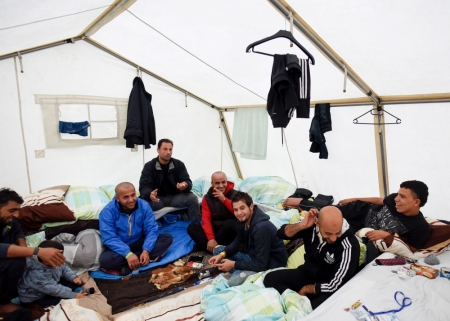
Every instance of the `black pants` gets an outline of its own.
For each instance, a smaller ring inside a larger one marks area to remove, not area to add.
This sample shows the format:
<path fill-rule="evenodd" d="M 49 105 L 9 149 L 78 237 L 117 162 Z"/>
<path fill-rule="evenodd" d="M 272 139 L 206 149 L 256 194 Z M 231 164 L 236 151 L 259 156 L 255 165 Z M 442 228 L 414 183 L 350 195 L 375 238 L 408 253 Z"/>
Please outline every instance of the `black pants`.
<path fill-rule="evenodd" d="M 274 287 L 281 295 L 286 289 L 290 289 L 296 292 L 299 292 L 303 286 L 316 283 L 312 271 L 303 265 L 302 265 L 295 269 L 286 269 L 274 271 L 267 274 L 264 279 L 264 283 L 265 287 Z M 320 304 L 324 302 L 332 294 L 322 294 L 320 295 L 308 295 L 313 309 L 317 308 Z"/>
<path fill-rule="evenodd" d="M 26 258 L 5 258 L 0 260 L 0 304 L 5 304 L 10 302 L 10 300 L 18 296 L 17 289 L 17 285 L 23 274 L 26 264 Z"/>
<path fill-rule="evenodd" d="M 224 221 L 213 221 L 212 223 L 213 231 L 215 235 L 215 239 L 219 245 L 228 245 L 232 243 L 236 237 L 237 234 L 236 229 L 236 219 L 229 219 Z M 198 250 L 207 250 L 207 244 L 208 240 L 203 229 L 201 225 L 192 223 L 187 227 L 187 232 L 192 239 L 195 243 Z"/>
<path fill-rule="evenodd" d="M 107 248 L 100 256 L 99 260 L 101 268 L 108 270 L 119 270 L 124 267 L 128 267 L 128 263 L 126 259 L 122 256 L 115 252 Z M 150 261 L 158 261 L 166 252 L 173 242 L 173 237 L 169 234 L 159 234 L 154 247 L 150 254 Z M 142 247 L 145 240 L 145 236 L 136 242 L 130 245 L 130 251 L 139 257 L 142 252 Z"/>
<path fill-rule="evenodd" d="M 342 211 L 343 216 L 347 221 L 352 229 L 353 233 L 355 233 L 361 229 L 365 227 L 365 220 L 371 208 L 375 208 L 378 206 L 366 202 L 360 201 L 355 202 L 346 204 L 347 205 L 334 205 Z"/>

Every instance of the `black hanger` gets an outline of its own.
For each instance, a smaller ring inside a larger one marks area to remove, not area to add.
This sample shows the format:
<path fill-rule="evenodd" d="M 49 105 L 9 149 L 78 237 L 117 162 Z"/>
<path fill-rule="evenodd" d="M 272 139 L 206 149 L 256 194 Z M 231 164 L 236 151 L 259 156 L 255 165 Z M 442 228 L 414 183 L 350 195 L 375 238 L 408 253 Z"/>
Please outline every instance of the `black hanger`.
<path fill-rule="evenodd" d="M 378 105 L 376 109 L 372 109 L 366 112 L 353 120 L 354 125 L 355 124 L 367 124 L 372 125 L 379 124 L 377 125 L 388 124 L 401 124 L 401 119 L 388 112 L 387 110 L 380 108 L 382 107 Z M 363 116 L 367 114 L 370 113 L 371 115 L 378 116 L 378 122 L 370 122 L 372 123 L 364 122 L 359 122 L 359 118 L 363 117 Z M 381 117 L 383 114 L 383 112 L 395 118 L 395 122 L 381 122 Z"/>
<path fill-rule="evenodd" d="M 282 37 L 288 39 L 303 51 L 308 57 L 311 61 L 312 65 L 316 64 L 315 63 L 315 60 L 313 56 L 295 39 L 291 32 L 284 30 L 280 30 L 275 34 L 269 37 L 262 39 L 251 44 L 246 48 L 246 52 L 250 52 L 250 50 L 252 50 L 252 52 L 274 57 L 272 56 L 274 55 L 266 53 L 257 51 L 254 50 L 254 47 L 258 45 L 274 39 Z"/>

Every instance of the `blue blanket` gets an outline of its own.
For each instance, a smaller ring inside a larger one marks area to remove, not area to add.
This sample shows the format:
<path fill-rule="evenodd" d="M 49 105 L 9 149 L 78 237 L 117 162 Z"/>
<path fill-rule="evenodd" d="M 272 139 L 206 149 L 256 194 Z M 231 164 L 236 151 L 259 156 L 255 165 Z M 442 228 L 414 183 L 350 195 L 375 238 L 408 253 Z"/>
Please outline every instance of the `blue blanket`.
<path fill-rule="evenodd" d="M 173 244 L 162 258 L 160 261 L 151 263 L 144 267 L 140 267 L 140 273 L 148 271 L 160 266 L 167 264 L 176 260 L 192 252 L 193 251 L 194 243 L 190 237 L 187 233 L 187 226 L 191 223 L 188 221 L 178 221 L 174 223 L 163 227 L 158 230 L 158 234 L 168 233 L 173 236 Z M 100 270 L 99 270 L 89 272 L 91 276 L 95 279 L 108 279 L 112 280 L 119 279 L 123 278 L 123 276 L 118 276 L 106 273 Z"/>

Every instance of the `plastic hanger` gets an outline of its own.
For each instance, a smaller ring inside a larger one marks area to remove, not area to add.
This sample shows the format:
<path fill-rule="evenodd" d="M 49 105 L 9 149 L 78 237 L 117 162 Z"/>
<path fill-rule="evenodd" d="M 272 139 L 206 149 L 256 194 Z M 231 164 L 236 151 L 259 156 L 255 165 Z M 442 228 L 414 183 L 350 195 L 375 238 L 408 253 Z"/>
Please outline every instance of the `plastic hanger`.
<path fill-rule="evenodd" d="M 401 124 L 401 119 L 395 116 L 384 109 L 380 108 L 382 107 L 378 105 L 376 109 L 372 109 L 366 112 L 353 120 L 354 125 L 355 124 L 367 124 L 372 125 L 379 124 L 377 125 L 388 124 Z M 378 122 L 359 122 L 359 118 L 363 117 L 363 116 L 367 114 L 370 113 L 371 115 L 378 116 Z M 388 114 L 394 118 L 395 118 L 395 122 L 381 122 L 381 117 L 384 113 Z"/>
<path fill-rule="evenodd" d="M 291 32 L 284 30 L 280 30 L 275 34 L 271 36 L 252 43 L 252 44 L 248 45 L 246 49 L 246 52 L 250 52 L 250 50 L 253 52 L 273 57 L 273 55 L 271 54 L 266 53 L 257 51 L 254 50 L 254 47 L 258 45 L 274 39 L 283 37 L 288 39 L 298 47 L 307 55 L 310 60 L 312 65 L 316 64 L 315 63 L 315 60 L 313 56 L 295 39 Z"/>

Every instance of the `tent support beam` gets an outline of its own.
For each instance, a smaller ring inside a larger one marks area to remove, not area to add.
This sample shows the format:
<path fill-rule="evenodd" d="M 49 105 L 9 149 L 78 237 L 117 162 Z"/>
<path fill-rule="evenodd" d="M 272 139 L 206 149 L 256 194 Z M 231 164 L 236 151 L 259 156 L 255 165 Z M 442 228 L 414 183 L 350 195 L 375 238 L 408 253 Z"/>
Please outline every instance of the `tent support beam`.
<path fill-rule="evenodd" d="M 83 40 L 82 39 L 82 37 L 73 37 L 75 38 L 71 38 L 64 40 L 62 40 L 47 44 L 27 49 L 23 50 L 20 50 L 20 54 L 23 55 L 42 50 L 47 49 L 61 45 L 69 44 L 73 44 L 77 41 Z M 8 59 L 11 58 L 16 57 L 18 56 L 18 52 L 14 52 L 8 54 L 2 55 L 0 56 L 0 60 Z"/>
<path fill-rule="evenodd" d="M 115 2 L 111 5 L 96 19 L 88 26 L 83 30 L 79 36 L 89 37 L 96 33 L 99 29 L 108 23 L 130 7 L 130 6 L 136 2 L 136 0 L 115 0 Z"/>
<path fill-rule="evenodd" d="M 138 68 L 143 72 L 156 79 L 178 90 L 184 94 L 189 96 L 217 110 L 220 110 L 216 106 L 204 99 L 173 83 L 158 75 L 130 60 L 124 57 L 110 49 L 95 41 L 90 38 L 83 39 L 90 44 L 104 51 L 118 59 L 132 66 L 137 69 Z"/>
<path fill-rule="evenodd" d="M 403 95 L 391 96 L 381 96 L 379 97 L 383 105 L 410 104 L 435 103 L 450 102 L 450 93 L 436 93 L 432 94 Z M 372 105 L 374 102 L 367 97 L 357 98 L 339 99 L 329 100 L 311 101 L 309 106 L 313 109 L 316 104 L 325 103 L 330 103 L 331 107 L 335 107 Z M 217 108 L 223 111 L 232 111 L 238 108 L 266 108 L 266 104 L 258 104 L 254 105 L 246 105 L 224 106 L 217 106 Z"/>
<path fill-rule="evenodd" d="M 296 27 L 306 38 L 310 40 L 315 47 L 326 57 L 330 60 L 331 63 L 337 67 L 343 74 L 347 68 L 347 77 L 366 95 L 376 104 L 379 105 L 380 101 L 377 94 L 367 85 L 345 61 L 321 38 L 298 14 L 285 0 L 268 0 L 285 18 L 289 20 L 290 12 L 292 12 L 294 23 Z"/>
<path fill-rule="evenodd" d="M 227 123 L 224 114 L 222 113 L 224 112 L 219 110 L 220 119 L 223 126 L 224 131 L 225 131 L 228 143 L 235 167 L 239 178 L 244 179 L 243 175 L 242 174 L 238 160 L 235 153 L 232 148 L 232 142 Z"/>

